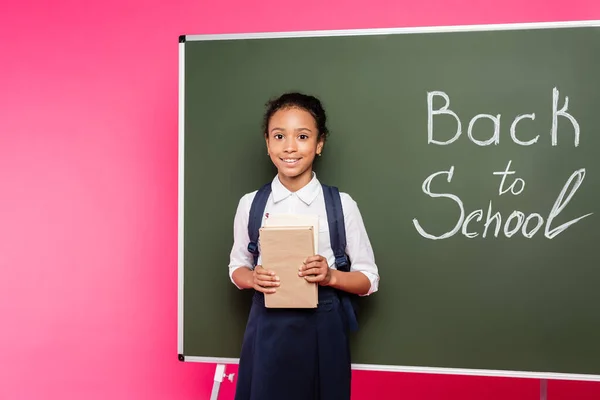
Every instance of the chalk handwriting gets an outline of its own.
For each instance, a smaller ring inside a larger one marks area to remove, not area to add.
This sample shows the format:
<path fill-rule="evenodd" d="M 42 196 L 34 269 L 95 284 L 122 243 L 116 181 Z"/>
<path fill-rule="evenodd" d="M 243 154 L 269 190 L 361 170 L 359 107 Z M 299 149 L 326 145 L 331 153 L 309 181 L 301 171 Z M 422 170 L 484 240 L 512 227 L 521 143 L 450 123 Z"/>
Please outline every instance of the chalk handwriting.
<path fill-rule="evenodd" d="M 457 113 L 450 109 L 450 98 L 448 94 L 442 91 L 432 91 L 427 93 L 427 114 L 428 144 L 443 145 L 448 145 L 454 143 L 462 134 L 462 123 L 460 118 Z M 479 146 L 497 145 L 500 143 L 501 119 L 501 114 L 478 114 L 469 120 L 467 131 L 467 135 L 471 142 Z M 550 134 L 552 146 L 558 146 L 558 125 L 559 117 L 563 117 L 570 121 L 573 128 L 574 136 L 574 144 L 576 148 L 579 145 L 580 135 L 580 127 L 575 117 L 568 112 L 569 101 L 569 97 L 565 95 L 564 104 L 559 110 L 558 106 L 560 93 L 556 86 L 552 92 L 552 126 Z M 434 139 L 434 117 L 443 115 L 451 116 L 456 121 L 456 130 L 451 138 L 444 141 Z M 517 115 L 513 120 L 510 126 L 510 136 L 513 142 L 522 146 L 529 146 L 538 142 L 540 136 L 539 134 L 529 140 L 522 140 L 517 137 L 517 125 L 524 119 L 529 119 L 535 122 L 535 113 Z M 482 119 L 490 119 L 493 123 L 493 131 L 490 138 L 485 140 L 477 139 L 474 137 L 473 130 L 476 122 Z M 433 105 L 435 97 L 441 97 L 444 101 L 442 108 L 434 109 Z"/>
<path fill-rule="evenodd" d="M 515 143 L 524 146 L 528 146 L 536 143 L 539 139 L 539 135 L 532 139 L 524 142 L 517 138 L 516 133 L 516 127 L 519 122 L 524 118 L 528 118 L 535 121 L 535 113 L 529 114 L 519 115 L 516 117 L 511 125 L 510 130 L 511 137 Z"/>
<path fill-rule="evenodd" d="M 549 229 L 553 221 L 564 209 L 570 201 L 584 180 L 585 174 L 585 169 L 582 168 L 574 172 L 570 177 L 564 186 L 556 200 L 550 213 L 545 229 L 545 236 L 551 239 L 555 237 L 573 224 L 592 214 L 591 212 L 561 225 L 553 229 Z M 566 199 L 564 197 L 567 190 L 571 183 L 575 178 L 575 182 Z"/>
<path fill-rule="evenodd" d="M 508 164 L 505 171 L 501 172 L 497 171 L 492 173 L 495 175 L 502 175 L 501 182 L 499 188 L 499 195 L 505 194 L 509 189 L 513 195 L 519 195 L 524 189 L 525 185 L 525 181 L 520 178 L 515 179 L 509 187 L 508 189 L 503 190 L 504 185 L 506 176 L 510 174 L 514 174 L 516 171 L 509 171 L 512 160 L 509 160 Z M 520 188 L 515 192 L 515 188 L 518 183 L 520 184 Z"/>
<path fill-rule="evenodd" d="M 526 218 L 524 212 L 517 210 L 513 211 L 502 225 L 502 216 L 499 211 L 493 212 L 493 205 L 490 199 L 481 237 L 485 238 L 492 235 L 497 238 L 501 231 L 507 237 L 511 237 L 520 231 L 525 238 L 532 238 L 545 222 L 545 238 L 553 239 L 572 225 L 593 214 L 589 213 L 562 224 L 562 225 L 552 228 L 553 221 L 567 206 L 583 182 L 585 175 L 585 168 L 574 171 L 561 190 L 546 220 L 538 213 L 531 213 Z M 422 185 L 422 192 L 433 198 L 447 198 L 452 200 L 457 204 L 459 212 L 455 226 L 450 230 L 438 236 L 427 232 L 415 217 L 412 221 L 414 226 L 420 235 L 428 239 L 435 240 L 450 238 L 460 231 L 466 237 L 471 239 L 477 237 L 480 233 L 470 231 L 469 226 L 473 221 L 482 222 L 484 215 L 483 209 L 479 209 L 472 212 L 465 218 L 465 210 L 462 200 L 457 196 L 451 193 L 439 193 L 431 191 L 431 185 L 434 178 L 441 175 L 447 175 L 447 182 L 451 183 L 454 172 L 454 165 L 447 171 L 439 171 L 432 174 L 425 179 Z M 532 226 L 534 218 L 537 222 Z M 493 231 L 489 230 L 493 225 Z M 510 166 L 510 162 L 506 172 Z"/>
<path fill-rule="evenodd" d="M 430 187 L 431 182 L 437 175 L 448 175 L 447 181 L 451 182 L 454 170 L 454 166 L 452 166 L 449 171 L 440 171 L 430 175 L 422 184 L 422 191 L 434 198 L 441 197 L 446 197 L 452 199 L 458 204 L 460 211 L 460 215 L 455 227 L 451 230 L 437 237 L 426 232 L 425 232 L 416 219 L 412 220 L 418 232 L 425 237 L 432 240 L 443 239 L 450 237 L 457 233 L 463 223 L 464 215 L 464 207 L 460 198 L 452 194 L 439 194 L 431 192 Z"/>
<path fill-rule="evenodd" d="M 561 116 L 566 117 L 572 123 L 574 130 L 574 144 L 576 148 L 579 144 L 580 128 L 578 123 L 574 117 L 570 114 L 566 112 L 568 109 L 569 100 L 568 96 L 565 97 L 565 101 L 563 107 L 559 110 L 557 110 L 558 104 L 559 95 L 559 91 L 555 87 L 553 90 L 553 112 L 552 127 L 551 131 L 552 143 L 553 146 L 557 146 L 558 117 Z"/>

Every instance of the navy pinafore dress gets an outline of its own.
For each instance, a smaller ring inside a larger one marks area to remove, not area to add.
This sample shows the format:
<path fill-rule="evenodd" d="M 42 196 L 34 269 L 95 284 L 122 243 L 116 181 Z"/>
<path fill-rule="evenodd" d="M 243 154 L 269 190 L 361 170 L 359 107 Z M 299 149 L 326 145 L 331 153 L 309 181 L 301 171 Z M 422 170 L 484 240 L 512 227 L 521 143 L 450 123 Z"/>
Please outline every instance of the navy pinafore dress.
<path fill-rule="evenodd" d="M 319 299 L 318 307 L 314 309 L 272 309 L 264 307 L 264 294 L 255 291 L 241 350 L 235 400 L 350 400 L 351 368 L 347 318 L 343 311 L 337 289 L 318 286 Z"/>

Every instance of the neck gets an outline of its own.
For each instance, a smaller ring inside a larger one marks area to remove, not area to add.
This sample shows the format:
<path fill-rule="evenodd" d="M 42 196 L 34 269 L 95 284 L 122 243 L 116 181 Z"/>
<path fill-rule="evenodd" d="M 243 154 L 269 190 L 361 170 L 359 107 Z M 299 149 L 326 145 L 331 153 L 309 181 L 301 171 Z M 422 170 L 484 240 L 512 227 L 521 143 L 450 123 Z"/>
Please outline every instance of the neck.
<path fill-rule="evenodd" d="M 291 192 L 295 192 L 299 190 L 308 184 L 312 179 L 313 175 L 311 170 L 309 170 L 304 173 L 298 176 L 294 177 L 289 177 L 279 174 L 279 179 L 283 186 Z"/>

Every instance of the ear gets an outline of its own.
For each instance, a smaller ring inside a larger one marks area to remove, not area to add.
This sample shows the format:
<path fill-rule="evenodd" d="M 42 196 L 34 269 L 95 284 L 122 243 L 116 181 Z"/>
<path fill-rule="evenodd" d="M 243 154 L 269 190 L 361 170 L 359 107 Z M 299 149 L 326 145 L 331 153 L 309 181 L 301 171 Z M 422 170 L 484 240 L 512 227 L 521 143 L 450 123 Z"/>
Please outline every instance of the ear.
<path fill-rule="evenodd" d="M 265 136 L 265 140 L 267 149 L 267 154 L 269 154 L 269 141 L 267 136 Z"/>
<path fill-rule="evenodd" d="M 320 155 L 322 152 L 324 145 L 324 140 L 322 139 L 320 139 L 317 144 L 316 153 L 318 155 Z"/>

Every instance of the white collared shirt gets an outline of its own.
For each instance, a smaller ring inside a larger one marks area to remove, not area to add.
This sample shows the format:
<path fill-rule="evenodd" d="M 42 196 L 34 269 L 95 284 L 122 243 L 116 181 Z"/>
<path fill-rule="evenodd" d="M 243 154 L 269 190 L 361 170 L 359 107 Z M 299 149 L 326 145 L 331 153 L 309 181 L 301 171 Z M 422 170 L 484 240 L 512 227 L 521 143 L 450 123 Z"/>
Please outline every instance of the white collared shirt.
<path fill-rule="evenodd" d="M 317 215 L 319 219 L 319 239 L 318 247 L 320 255 L 326 258 L 331 269 L 335 267 L 335 258 L 330 243 L 329 228 L 322 187 L 313 171 L 313 178 L 307 185 L 295 192 L 290 192 L 280 181 L 276 175 L 272 182 L 272 191 L 267 201 L 263 217 L 263 226 L 267 215 L 284 214 Z M 368 295 L 378 290 L 379 278 L 378 269 L 375 263 L 373 251 L 357 203 L 346 193 L 340 192 L 344 216 L 347 243 L 346 251 L 351 262 L 351 271 L 359 271 L 366 275 L 371 283 Z M 229 276 L 233 283 L 232 275 L 234 270 L 244 266 L 252 268 L 253 256 L 247 248 L 249 242 L 248 229 L 249 210 L 257 190 L 244 195 L 239 201 L 234 220 L 234 242 L 230 253 Z M 260 254 L 257 265 L 261 264 Z"/>

